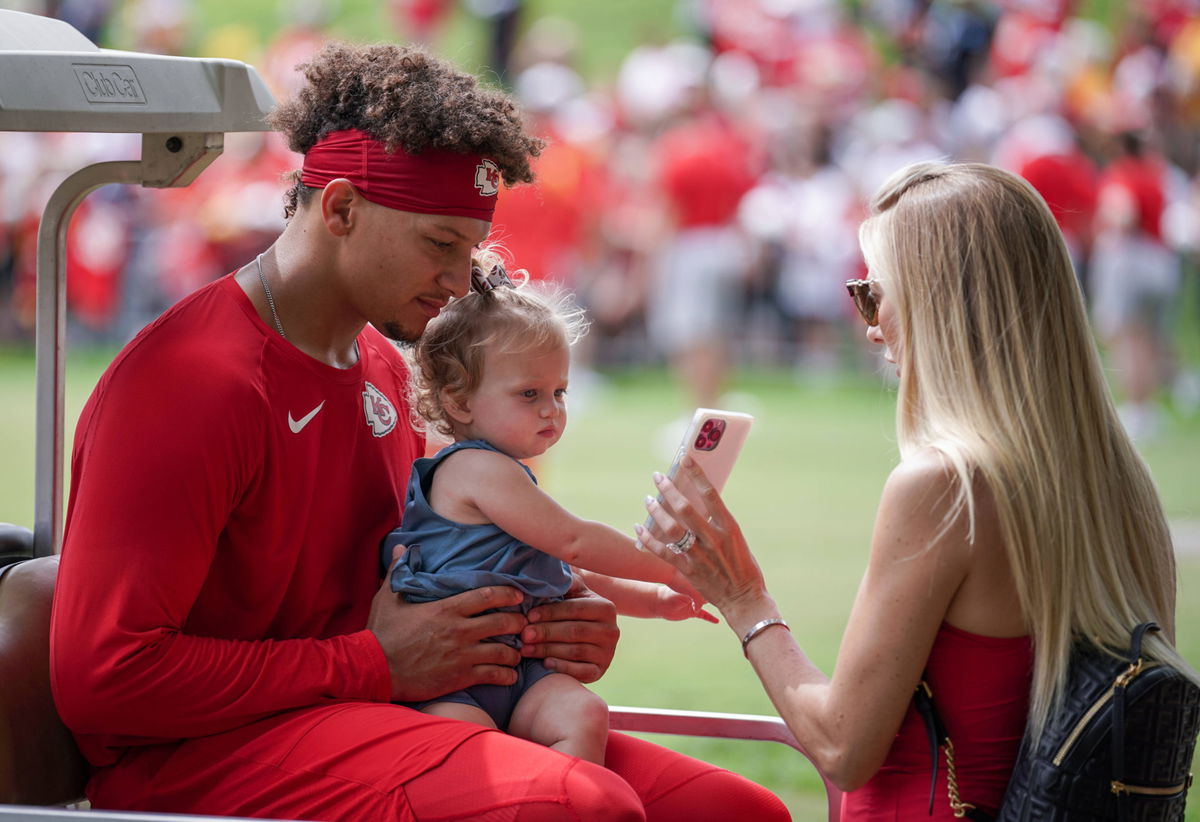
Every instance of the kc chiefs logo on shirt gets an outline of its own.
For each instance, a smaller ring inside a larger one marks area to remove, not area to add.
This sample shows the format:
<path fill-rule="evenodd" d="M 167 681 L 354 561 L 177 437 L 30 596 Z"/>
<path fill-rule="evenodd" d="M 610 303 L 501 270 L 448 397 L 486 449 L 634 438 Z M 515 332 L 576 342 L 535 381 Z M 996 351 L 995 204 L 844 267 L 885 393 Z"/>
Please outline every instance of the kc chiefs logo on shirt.
<path fill-rule="evenodd" d="M 475 181 L 475 186 L 482 196 L 495 196 L 498 192 L 500 181 L 500 171 L 497 165 L 490 159 L 483 159 L 480 164 L 476 166 Z"/>
<path fill-rule="evenodd" d="M 398 416 L 396 411 L 390 400 L 377 388 L 369 382 L 365 382 L 362 396 L 366 421 L 375 437 L 381 437 L 392 431 L 396 424 Z"/>

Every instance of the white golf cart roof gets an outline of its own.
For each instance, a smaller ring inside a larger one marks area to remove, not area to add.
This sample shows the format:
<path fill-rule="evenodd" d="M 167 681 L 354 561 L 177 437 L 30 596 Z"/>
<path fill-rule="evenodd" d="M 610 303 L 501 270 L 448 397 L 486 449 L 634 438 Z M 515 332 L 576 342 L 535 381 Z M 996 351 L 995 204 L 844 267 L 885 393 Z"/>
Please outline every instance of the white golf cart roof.
<path fill-rule="evenodd" d="M 275 102 L 255 69 L 239 61 L 156 55 L 99 48 L 71 26 L 60 20 L 0 9 L 0 131 L 142 133 L 142 159 L 99 163 L 77 170 L 55 190 L 44 211 L 38 234 L 36 299 L 37 425 L 35 487 L 35 556 L 57 553 L 61 543 L 62 515 L 65 274 L 64 250 L 67 225 L 76 207 L 89 192 L 111 182 L 162 188 L 187 186 L 223 151 L 225 131 L 268 131 L 264 118 Z"/>

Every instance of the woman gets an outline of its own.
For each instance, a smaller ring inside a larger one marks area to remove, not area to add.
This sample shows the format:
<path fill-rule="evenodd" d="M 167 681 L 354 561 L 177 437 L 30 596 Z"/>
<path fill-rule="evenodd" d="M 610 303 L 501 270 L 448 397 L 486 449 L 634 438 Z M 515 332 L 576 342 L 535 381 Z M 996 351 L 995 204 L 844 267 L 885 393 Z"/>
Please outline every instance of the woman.
<path fill-rule="evenodd" d="M 1028 717 L 1032 733 L 1040 733 L 1060 693 L 1072 638 L 1087 635 L 1124 648 L 1133 625 L 1153 619 L 1165 629 L 1146 652 L 1190 671 L 1173 649 L 1175 570 L 1167 523 L 1149 473 L 1119 423 L 1108 392 L 1066 248 L 1049 210 L 1031 187 L 1015 175 L 986 165 L 921 163 L 898 172 L 875 197 L 860 236 L 870 279 L 849 283 L 869 332 L 900 374 L 897 427 L 902 459 L 884 486 L 867 565 L 831 679 L 812 665 L 787 628 L 735 520 L 696 468 L 686 469 L 706 491 L 701 511 L 690 506 L 669 480 L 655 476 L 666 503 L 648 505 L 663 533 L 695 535 L 667 545 L 642 530 L 642 542 L 680 568 L 732 627 L 780 714 L 822 771 L 846 792 L 842 819 L 928 819 L 930 754 L 923 726 L 911 706 L 914 688 L 923 677 L 930 685 L 955 745 L 958 789 L 963 798 L 993 813 L 1001 800 Z M 933 818 L 952 819 L 944 768 L 940 768 Z"/>

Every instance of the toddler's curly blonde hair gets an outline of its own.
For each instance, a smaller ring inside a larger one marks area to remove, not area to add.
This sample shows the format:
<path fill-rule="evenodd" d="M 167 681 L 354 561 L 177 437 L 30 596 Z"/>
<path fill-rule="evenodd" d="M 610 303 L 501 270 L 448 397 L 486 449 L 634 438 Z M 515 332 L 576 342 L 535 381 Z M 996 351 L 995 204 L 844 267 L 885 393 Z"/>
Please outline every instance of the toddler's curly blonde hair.
<path fill-rule="evenodd" d="M 451 437 L 454 432 L 442 401 L 443 390 L 455 398 L 467 399 L 482 381 L 485 353 L 490 350 L 512 355 L 541 350 L 552 345 L 572 345 L 585 333 L 589 324 L 583 309 L 578 306 L 569 292 L 551 284 L 530 282 L 525 271 L 517 271 L 513 287 L 501 286 L 485 292 L 472 292 L 449 303 L 436 318 L 429 323 L 416 345 L 407 355 L 412 375 L 409 400 L 416 429 Z M 486 250 L 472 262 L 487 271 L 500 260 L 496 252 Z"/>

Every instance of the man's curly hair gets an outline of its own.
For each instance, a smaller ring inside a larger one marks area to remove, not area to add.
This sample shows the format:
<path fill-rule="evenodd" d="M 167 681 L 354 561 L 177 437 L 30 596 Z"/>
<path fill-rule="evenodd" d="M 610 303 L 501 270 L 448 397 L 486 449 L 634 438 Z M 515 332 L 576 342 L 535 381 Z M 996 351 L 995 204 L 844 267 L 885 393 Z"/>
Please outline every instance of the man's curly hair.
<path fill-rule="evenodd" d="M 327 44 L 311 61 L 299 67 L 308 82 L 294 98 L 279 105 L 268 118 L 269 125 L 286 135 L 291 150 L 304 154 L 327 133 L 356 128 L 391 149 L 399 148 L 413 155 L 431 149 L 486 156 L 496 163 L 507 186 L 534 180 L 529 158 L 539 156 L 544 142 L 525 132 L 517 106 L 505 93 L 480 87 L 475 77 L 415 46 Z M 286 196 L 285 214 L 292 217 L 298 204 L 307 203 L 315 189 L 304 186 L 293 171 L 291 189 Z"/>

